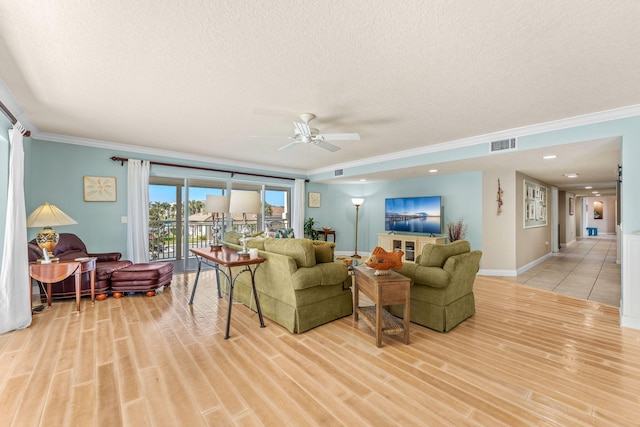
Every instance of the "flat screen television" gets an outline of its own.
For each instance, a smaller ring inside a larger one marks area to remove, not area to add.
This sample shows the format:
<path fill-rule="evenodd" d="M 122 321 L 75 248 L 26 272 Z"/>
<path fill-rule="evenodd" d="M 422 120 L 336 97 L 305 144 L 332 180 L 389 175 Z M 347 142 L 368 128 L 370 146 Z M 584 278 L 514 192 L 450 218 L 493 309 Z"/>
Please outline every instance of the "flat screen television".
<path fill-rule="evenodd" d="M 389 198 L 385 200 L 385 230 L 397 232 L 409 232 L 435 234 L 442 234 L 442 227 L 441 214 L 442 210 L 441 201 L 441 196 L 429 196 L 426 197 Z"/>

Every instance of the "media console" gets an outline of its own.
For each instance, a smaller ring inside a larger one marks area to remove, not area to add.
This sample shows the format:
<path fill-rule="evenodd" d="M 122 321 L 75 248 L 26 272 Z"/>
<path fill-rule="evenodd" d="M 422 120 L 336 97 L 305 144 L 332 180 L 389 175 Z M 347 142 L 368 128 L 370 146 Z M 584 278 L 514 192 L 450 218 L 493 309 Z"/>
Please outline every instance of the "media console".
<path fill-rule="evenodd" d="M 387 251 L 403 250 L 404 254 L 402 258 L 402 262 L 414 263 L 417 256 L 422 253 L 423 247 L 427 244 L 438 244 L 445 243 L 445 237 L 434 237 L 414 235 L 385 234 L 378 234 L 378 245 Z"/>

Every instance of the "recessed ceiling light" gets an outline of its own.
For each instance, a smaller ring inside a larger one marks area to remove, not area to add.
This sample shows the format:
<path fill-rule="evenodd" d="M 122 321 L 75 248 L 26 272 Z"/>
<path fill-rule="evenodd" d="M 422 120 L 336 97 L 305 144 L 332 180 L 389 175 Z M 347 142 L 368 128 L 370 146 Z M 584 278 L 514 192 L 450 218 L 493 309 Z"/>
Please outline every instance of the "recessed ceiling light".
<path fill-rule="evenodd" d="M 364 179 L 360 179 L 360 182 L 365 182 L 368 180 Z"/>
<path fill-rule="evenodd" d="M 592 189 L 592 186 L 585 186 L 585 189 Z"/>
<path fill-rule="evenodd" d="M 546 155 L 542 157 L 544 158 L 542 159 L 554 159 L 558 157 L 555 155 Z"/>
<path fill-rule="evenodd" d="M 566 173 L 562 175 L 568 178 L 577 178 L 578 176 L 578 174 L 576 173 Z"/>
<path fill-rule="evenodd" d="M 597 194 L 600 192 L 598 191 L 592 191 L 592 194 Z"/>
<path fill-rule="evenodd" d="M 437 173 L 438 171 L 438 169 L 431 169 L 430 168 L 429 173 Z"/>

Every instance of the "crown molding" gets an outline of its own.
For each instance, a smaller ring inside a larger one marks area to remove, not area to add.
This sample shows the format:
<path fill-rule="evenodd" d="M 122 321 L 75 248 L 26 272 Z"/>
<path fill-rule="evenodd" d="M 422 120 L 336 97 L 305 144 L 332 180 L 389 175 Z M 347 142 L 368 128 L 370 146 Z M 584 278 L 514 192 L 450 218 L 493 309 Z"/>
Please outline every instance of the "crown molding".
<path fill-rule="evenodd" d="M 9 89 L 1 79 L 0 82 L 0 99 L 11 112 L 15 118 L 19 121 L 26 130 L 30 131 L 32 135 L 38 132 L 38 129 L 21 107 L 17 102 L 15 98 Z"/>
<path fill-rule="evenodd" d="M 36 139 L 61 143 L 79 145 L 88 147 L 122 151 L 153 156 L 158 156 L 188 161 L 203 162 L 222 166 L 243 168 L 281 173 L 295 175 L 302 177 L 306 177 L 306 171 L 298 169 L 278 168 L 268 165 L 252 163 L 220 158 L 197 155 L 182 152 L 124 144 L 93 139 L 76 137 L 51 133 L 39 132 L 33 137 Z"/>
<path fill-rule="evenodd" d="M 632 117 L 640 115 L 640 104 L 629 106 L 552 121 L 500 131 L 482 135 L 430 145 L 418 148 L 378 156 L 370 157 L 351 162 L 342 163 L 327 167 L 320 168 L 307 171 L 308 175 L 327 173 L 335 170 L 366 166 L 373 164 L 395 160 L 400 160 L 417 156 L 488 143 L 492 141 L 538 134 L 570 128 Z"/>

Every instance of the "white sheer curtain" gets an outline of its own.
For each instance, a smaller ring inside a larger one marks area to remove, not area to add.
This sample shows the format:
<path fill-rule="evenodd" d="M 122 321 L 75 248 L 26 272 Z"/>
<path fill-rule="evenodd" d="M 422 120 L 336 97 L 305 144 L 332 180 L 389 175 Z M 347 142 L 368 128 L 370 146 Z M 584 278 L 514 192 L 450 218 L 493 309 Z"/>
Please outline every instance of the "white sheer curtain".
<path fill-rule="evenodd" d="M 28 268 L 26 217 L 24 191 L 24 170 L 23 127 L 18 121 L 9 132 L 9 139 L 11 147 L 9 161 L 8 198 L 4 240 L 2 265 L 0 273 L 0 334 L 16 329 L 22 329 L 31 325 L 32 315 L 30 304 L 31 282 L 29 277 Z"/>
<path fill-rule="evenodd" d="M 296 238 L 300 238 L 304 237 L 305 200 L 305 179 L 296 179 L 295 182 L 293 196 L 292 228 L 294 229 L 294 234 Z"/>
<path fill-rule="evenodd" d="M 144 161 L 133 159 L 129 159 L 128 164 L 128 190 L 127 194 L 128 202 L 128 234 L 127 247 L 129 259 L 136 263 L 149 263 L 149 231 L 148 220 L 149 196 L 148 192 L 149 180 L 149 170 L 150 166 L 149 161 Z"/>

